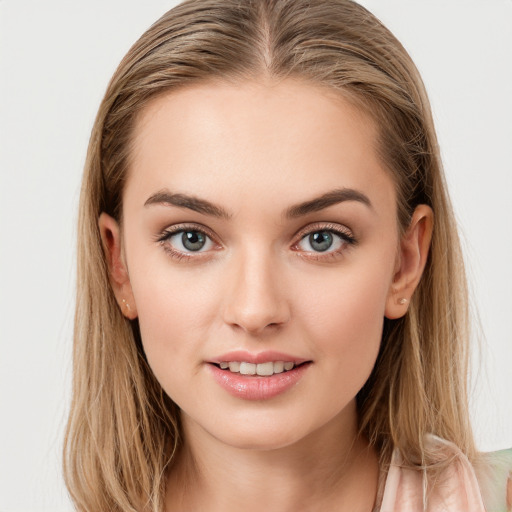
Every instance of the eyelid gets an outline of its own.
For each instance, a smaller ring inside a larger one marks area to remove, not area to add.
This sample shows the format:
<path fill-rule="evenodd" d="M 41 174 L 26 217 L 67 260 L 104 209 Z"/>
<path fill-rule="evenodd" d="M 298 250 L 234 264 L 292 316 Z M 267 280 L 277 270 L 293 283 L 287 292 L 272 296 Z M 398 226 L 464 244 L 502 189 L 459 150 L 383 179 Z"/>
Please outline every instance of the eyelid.
<path fill-rule="evenodd" d="M 213 252 L 217 251 L 223 247 L 218 238 L 211 230 L 202 224 L 192 223 L 180 223 L 169 226 L 161 231 L 155 236 L 155 240 L 174 261 L 200 262 L 213 256 Z M 181 232 L 187 231 L 195 231 L 201 233 L 209 238 L 214 247 L 206 251 L 195 251 L 186 252 L 176 248 L 169 241 L 170 238 Z"/>
<path fill-rule="evenodd" d="M 351 247 L 355 246 L 358 243 L 352 231 L 347 227 L 340 224 L 328 222 L 316 222 L 301 229 L 296 235 L 296 240 L 291 248 L 298 257 L 311 261 L 316 261 L 320 263 L 325 263 L 339 261 Z M 304 239 L 311 234 L 320 231 L 325 231 L 332 232 L 342 240 L 342 246 L 335 250 L 322 252 L 302 250 L 299 246 Z"/>
<path fill-rule="evenodd" d="M 164 242 L 171 236 L 183 231 L 196 231 L 201 233 L 209 237 L 214 243 L 218 245 L 222 245 L 219 241 L 217 236 L 210 229 L 205 226 L 201 224 L 193 223 L 181 223 L 179 224 L 175 224 L 164 229 L 159 232 L 156 237 L 156 242 Z"/>
<path fill-rule="evenodd" d="M 351 229 L 342 224 L 327 222 L 315 222 L 306 226 L 298 231 L 294 236 L 295 241 L 290 248 L 299 255 L 308 259 L 325 260 L 339 257 L 351 246 L 355 245 L 357 242 Z M 169 226 L 158 233 L 155 237 L 155 241 L 161 244 L 168 253 L 175 259 L 198 260 L 211 256 L 214 251 L 223 248 L 223 244 L 219 241 L 219 237 L 209 228 L 199 223 L 189 223 L 185 222 Z M 323 253 L 310 251 L 301 250 L 298 246 L 303 239 L 309 235 L 318 231 L 329 231 L 335 234 L 344 240 L 344 248 Z M 185 252 L 175 248 L 168 241 L 172 236 L 184 231 L 197 231 L 209 237 L 215 247 L 207 251 L 189 252 Z"/>
<path fill-rule="evenodd" d="M 339 233 L 341 235 L 345 235 L 346 238 L 349 239 L 355 243 L 355 238 L 353 232 L 347 227 L 343 225 L 329 222 L 316 222 L 306 226 L 297 232 L 294 238 L 298 239 L 297 240 L 294 245 L 304 238 L 306 236 L 314 232 L 319 231 L 331 231 L 335 233 Z"/>

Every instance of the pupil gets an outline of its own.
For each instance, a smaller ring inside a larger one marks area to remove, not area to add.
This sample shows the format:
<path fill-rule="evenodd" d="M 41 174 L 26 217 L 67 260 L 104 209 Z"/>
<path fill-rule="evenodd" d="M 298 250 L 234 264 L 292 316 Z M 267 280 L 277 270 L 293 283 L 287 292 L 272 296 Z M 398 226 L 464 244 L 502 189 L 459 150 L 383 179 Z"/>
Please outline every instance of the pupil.
<path fill-rule="evenodd" d="M 205 237 L 202 233 L 194 231 L 190 231 L 188 232 L 184 232 L 182 236 L 182 241 L 183 245 L 187 250 L 194 251 L 198 251 L 204 246 L 206 241 Z"/>
<path fill-rule="evenodd" d="M 309 237 L 310 245 L 316 251 L 321 252 L 325 251 L 331 247 L 333 242 L 333 237 L 331 233 L 327 231 L 323 231 L 319 232 L 312 233 Z"/>

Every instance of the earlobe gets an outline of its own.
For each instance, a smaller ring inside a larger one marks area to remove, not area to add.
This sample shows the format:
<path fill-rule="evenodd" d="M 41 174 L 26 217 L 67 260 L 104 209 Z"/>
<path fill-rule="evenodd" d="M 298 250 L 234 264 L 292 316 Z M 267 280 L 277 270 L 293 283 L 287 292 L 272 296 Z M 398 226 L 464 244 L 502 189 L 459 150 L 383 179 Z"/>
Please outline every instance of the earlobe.
<path fill-rule="evenodd" d="M 108 267 L 111 285 L 120 308 L 124 316 L 130 319 L 136 319 L 137 313 L 129 276 L 124 258 L 121 240 L 121 231 L 118 222 L 113 218 L 104 212 L 99 217 L 98 224 L 101 236 L 104 252 Z"/>
<path fill-rule="evenodd" d="M 428 257 L 433 229 L 433 211 L 428 205 L 419 205 L 414 212 L 408 229 L 401 239 L 395 272 L 388 296 L 386 306 L 385 316 L 390 319 L 395 319 L 404 316 L 407 311 L 411 298 L 422 276 Z"/>

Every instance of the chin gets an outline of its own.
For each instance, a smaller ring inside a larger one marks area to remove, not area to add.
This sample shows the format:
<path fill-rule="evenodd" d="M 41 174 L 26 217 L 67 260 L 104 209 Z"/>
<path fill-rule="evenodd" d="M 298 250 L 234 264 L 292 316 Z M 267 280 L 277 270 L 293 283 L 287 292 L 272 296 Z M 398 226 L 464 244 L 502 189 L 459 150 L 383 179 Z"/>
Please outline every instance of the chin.
<path fill-rule="evenodd" d="M 194 436 L 207 434 L 228 447 L 244 450 L 255 450 L 259 451 L 274 450 L 287 447 L 298 442 L 309 434 L 315 429 L 315 425 L 308 425 L 304 419 L 304 415 L 295 415 L 281 411 L 274 411 L 266 409 L 261 409 L 257 411 L 240 411 L 231 415 L 227 413 L 218 418 L 213 414 L 206 417 L 202 415 L 194 416 L 186 414 L 182 416 L 183 426 L 188 435 Z"/>
<path fill-rule="evenodd" d="M 230 421 L 226 421 L 227 415 L 214 422 L 203 423 L 203 429 L 220 442 L 230 447 L 245 450 L 266 451 L 282 449 L 293 446 L 297 446 L 304 442 L 313 441 L 317 434 L 325 434 L 332 428 L 339 429 L 338 422 L 340 418 L 337 414 L 322 415 L 319 411 L 309 411 L 301 410 L 293 411 L 288 408 L 279 411 L 268 409 L 256 412 L 235 415 L 230 417 Z"/>
<path fill-rule="evenodd" d="M 242 450 L 263 451 L 268 451 L 281 449 L 295 444 L 301 440 L 304 436 L 299 433 L 291 431 L 287 429 L 275 430 L 270 431 L 254 429 L 250 428 L 243 431 L 223 431 L 220 436 L 215 436 L 219 441 L 234 448 Z"/>

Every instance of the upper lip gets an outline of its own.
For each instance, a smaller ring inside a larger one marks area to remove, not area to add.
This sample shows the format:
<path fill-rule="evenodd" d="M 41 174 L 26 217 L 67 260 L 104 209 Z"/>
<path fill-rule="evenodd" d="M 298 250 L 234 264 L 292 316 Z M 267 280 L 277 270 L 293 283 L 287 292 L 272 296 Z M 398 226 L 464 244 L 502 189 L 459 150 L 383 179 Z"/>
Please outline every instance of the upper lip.
<path fill-rule="evenodd" d="M 287 362 L 292 362 L 298 365 L 310 360 L 298 357 L 285 353 L 274 351 L 265 351 L 257 353 L 253 353 L 243 350 L 236 350 L 221 355 L 209 361 L 210 363 L 219 364 L 222 362 L 245 362 L 257 364 L 273 361 L 272 362 L 280 361 Z"/>

